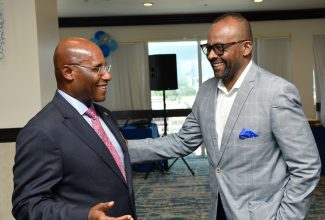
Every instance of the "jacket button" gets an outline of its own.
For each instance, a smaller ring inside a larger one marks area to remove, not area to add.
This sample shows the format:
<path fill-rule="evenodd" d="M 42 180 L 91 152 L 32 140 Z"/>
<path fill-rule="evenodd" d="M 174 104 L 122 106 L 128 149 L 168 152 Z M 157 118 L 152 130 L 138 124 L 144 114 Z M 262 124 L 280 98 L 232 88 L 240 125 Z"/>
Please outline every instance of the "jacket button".
<path fill-rule="evenodd" d="M 215 173 L 221 173 L 222 171 L 223 170 L 219 167 L 217 167 L 215 171 L 217 172 Z"/>

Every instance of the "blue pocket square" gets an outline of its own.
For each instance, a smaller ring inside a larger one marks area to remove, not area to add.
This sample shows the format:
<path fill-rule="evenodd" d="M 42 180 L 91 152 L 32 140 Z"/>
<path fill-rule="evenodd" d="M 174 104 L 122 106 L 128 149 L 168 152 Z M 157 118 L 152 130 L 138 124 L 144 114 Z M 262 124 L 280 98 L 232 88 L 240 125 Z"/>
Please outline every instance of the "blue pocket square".
<path fill-rule="evenodd" d="M 258 133 L 254 131 L 252 131 L 246 128 L 243 128 L 240 133 L 239 136 L 240 139 L 253 138 L 258 137 Z"/>

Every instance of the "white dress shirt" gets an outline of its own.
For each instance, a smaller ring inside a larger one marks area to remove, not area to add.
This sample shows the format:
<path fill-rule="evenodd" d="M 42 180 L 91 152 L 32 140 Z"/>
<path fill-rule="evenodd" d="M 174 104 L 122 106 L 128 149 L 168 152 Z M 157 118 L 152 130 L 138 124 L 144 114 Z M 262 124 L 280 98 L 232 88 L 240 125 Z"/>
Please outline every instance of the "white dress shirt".
<path fill-rule="evenodd" d="M 64 99 L 72 105 L 87 122 L 91 127 L 92 125 L 91 119 L 89 116 L 85 115 L 85 113 L 88 109 L 88 107 L 84 104 L 78 100 L 69 95 L 64 92 L 60 90 L 58 90 L 59 94 L 63 96 Z M 119 144 L 115 137 L 107 126 L 104 122 L 99 115 L 98 115 L 100 122 L 106 134 L 116 150 L 120 157 L 123 167 L 125 167 L 124 164 L 124 155 L 120 145 Z"/>
<path fill-rule="evenodd" d="M 218 85 L 217 107 L 216 108 L 216 116 L 215 120 L 216 124 L 216 130 L 218 138 L 218 146 L 219 150 L 220 150 L 222 138 L 224 130 L 225 125 L 229 115 L 230 110 L 237 95 L 238 90 L 240 87 L 244 79 L 247 74 L 250 67 L 252 63 L 252 59 L 242 73 L 230 91 L 228 91 L 224 84 L 222 80 L 219 80 Z"/>

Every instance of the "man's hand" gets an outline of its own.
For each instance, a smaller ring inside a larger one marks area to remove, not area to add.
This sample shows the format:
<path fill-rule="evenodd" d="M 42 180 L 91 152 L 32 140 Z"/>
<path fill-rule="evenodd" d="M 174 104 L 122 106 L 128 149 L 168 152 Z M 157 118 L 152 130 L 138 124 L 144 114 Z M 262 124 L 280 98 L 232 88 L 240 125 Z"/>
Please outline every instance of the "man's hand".
<path fill-rule="evenodd" d="M 114 202 L 112 201 L 104 203 L 100 203 L 91 208 L 89 212 L 88 219 L 89 220 L 133 220 L 132 216 L 130 215 L 126 215 L 119 217 L 110 217 L 105 214 L 106 211 L 114 206 Z"/>

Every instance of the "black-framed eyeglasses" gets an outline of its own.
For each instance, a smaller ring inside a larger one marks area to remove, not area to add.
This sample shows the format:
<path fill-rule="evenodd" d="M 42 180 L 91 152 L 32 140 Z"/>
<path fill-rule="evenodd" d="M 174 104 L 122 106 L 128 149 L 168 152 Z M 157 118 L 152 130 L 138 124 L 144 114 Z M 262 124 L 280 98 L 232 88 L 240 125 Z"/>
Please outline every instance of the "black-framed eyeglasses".
<path fill-rule="evenodd" d="M 111 65 L 105 65 L 94 67 L 85 66 L 80 64 L 67 64 L 69 65 L 78 66 L 89 69 L 90 70 L 97 73 L 98 74 L 105 72 L 110 72 L 111 69 Z"/>
<path fill-rule="evenodd" d="M 204 44 L 200 45 L 201 48 L 204 54 L 207 55 L 213 50 L 215 54 L 219 56 L 223 55 L 226 48 L 236 44 L 244 42 L 249 40 L 239 40 L 241 41 L 237 41 L 223 44 L 219 43 L 211 45 L 207 44 Z"/>

